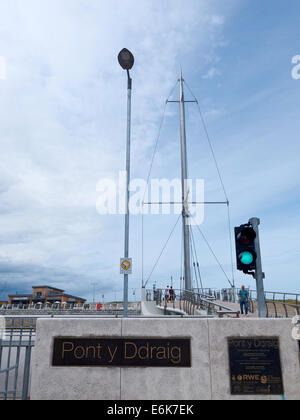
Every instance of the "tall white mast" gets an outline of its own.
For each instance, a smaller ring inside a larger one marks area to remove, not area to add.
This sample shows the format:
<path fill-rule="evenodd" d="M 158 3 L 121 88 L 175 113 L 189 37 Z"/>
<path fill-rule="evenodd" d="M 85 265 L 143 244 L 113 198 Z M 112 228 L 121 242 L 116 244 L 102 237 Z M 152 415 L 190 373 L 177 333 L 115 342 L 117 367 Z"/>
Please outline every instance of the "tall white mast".
<path fill-rule="evenodd" d="M 186 148 L 186 140 L 185 117 L 185 105 L 183 84 L 184 78 L 183 80 L 182 69 L 180 75 L 180 102 L 180 127 L 181 149 L 181 161 L 182 183 L 182 201 L 183 205 L 182 214 L 183 231 L 184 245 L 184 263 L 185 285 L 185 290 L 191 290 L 192 288 L 190 260 L 190 236 L 188 220 L 189 214 L 189 208 L 188 204 L 189 200 L 188 179 L 187 153 Z"/>

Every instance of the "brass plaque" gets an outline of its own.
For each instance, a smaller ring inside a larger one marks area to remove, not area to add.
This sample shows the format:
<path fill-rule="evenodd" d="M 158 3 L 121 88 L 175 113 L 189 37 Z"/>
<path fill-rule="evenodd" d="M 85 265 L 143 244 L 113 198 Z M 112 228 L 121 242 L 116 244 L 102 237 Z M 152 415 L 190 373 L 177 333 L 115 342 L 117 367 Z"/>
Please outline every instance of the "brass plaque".
<path fill-rule="evenodd" d="M 52 365 L 59 367 L 83 367 L 85 366 L 104 367 L 191 367 L 191 348 L 190 339 L 180 339 L 126 338 L 80 338 L 58 337 L 54 339 Z"/>
<path fill-rule="evenodd" d="M 242 338 L 232 338 L 228 339 L 230 365 L 231 385 L 231 395 L 283 395 L 284 393 L 280 355 L 279 339 L 267 337 L 265 338 Z"/>

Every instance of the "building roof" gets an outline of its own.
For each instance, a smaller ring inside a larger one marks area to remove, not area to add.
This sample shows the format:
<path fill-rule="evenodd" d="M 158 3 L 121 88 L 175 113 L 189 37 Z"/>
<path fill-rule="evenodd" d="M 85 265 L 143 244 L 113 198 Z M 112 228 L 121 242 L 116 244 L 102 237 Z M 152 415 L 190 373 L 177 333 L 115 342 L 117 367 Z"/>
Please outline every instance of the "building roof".
<path fill-rule="evenodd" d="M 54 299 L 57 298 L 66 297 L 75 299 L 80 300 L 86 303 L 86 299 L 68 294 L 64 293 L 64 290 L 57 288 L 49 286 L 32 286 L 32 289 L 41 289 L 45 288 L 56 291 L 57 292 L 62 292 L 60 293 L 54 293 L 50 295 L 52 296 L 47 295 L 46 298 L 50 297 Z M 18 293 L 19 294 L 11 294 L 10 293 L 9 298 L 36 298 L 36 296 L 32 294 L 25 294 L 27 293 L 22 294 Z M 43 299 L 39 297 L 38 299 Z"/>
<path fill-rule="evenodd" d="M 71 295 L 64 293 L 60 294 L 54 294 L 50 296 L 46 296 L 46 299 L 50 297 L 54 299 L 57 298 L 66 297 L 75 299 L 80 300 L 86 302 L 86 299 L 79 297 Z M 11 294 L 10 293 L 9 298 L 19 298 L 17 299 L 26 298 L 36 298 L 34 295 L 30 294 Z M 39 299 L 44 299 L 41 297 L 37 298 Z"/>
<path fill-rule="evenodd" d="M 84 301 L 86 301 L 86 299 L 79 297 L 71 295 L 64 293 L 62 296 L 73 298 L 78 299 Z"/>
<path fill-rule="evenodd" d="M 64 290 L 54 287 L 45 285 L 41 286 L 32 286 L 32 289 L 35 289 L 40 288 L 38 289 L 47 288 L 52 290 L 61 291 L 59 292 L 64 292 Z"/>
<path fill-rule="evenodd" d="M 46 296 L 49 297 L 50 297 L 54 299 L 56 298 L 67 297 L 76 299 L 84 301 L 86 301 L 86 299 L 79 297 L 71 295 L 64 293 L 62 294 L 54 294 L 50 296 Z"/>

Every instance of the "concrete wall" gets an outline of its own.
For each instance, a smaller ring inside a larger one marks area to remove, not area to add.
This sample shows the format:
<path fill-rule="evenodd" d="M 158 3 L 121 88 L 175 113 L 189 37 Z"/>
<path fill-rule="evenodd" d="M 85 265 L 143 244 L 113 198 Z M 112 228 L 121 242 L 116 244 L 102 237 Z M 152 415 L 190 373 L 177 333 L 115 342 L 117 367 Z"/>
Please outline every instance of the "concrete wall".
<path fill-rule="evenodd" d="M 197 319 L 189 318 L 177 319 L 155 318 L 138 318 L 136 319 L 42 319 L 38 320 L 35 355 L 32 367 L 31 396 L 32 400 L 81 399 L 120 400 L 194 400 L 241 399 L 230 395 L 230 383 L 229 362 L 227 337 L 272 336 L 280 337 L 281 358 L 286 399 L 300 399 L 300 367 L 298 342 L 292 339 L 292 326 L 290 320 L 226 319 Z M 54 336 L 91 337 L 163 337 L 191 337 L 192 349 L 192 368 L 59 368 L 51 367 L 52 345 Z M 281 396 L 255 396 L 255 399 L 281 399 Z M 244 400 L 252 397 L 243 397 Z"/>
<path fill-rule="evenodd" d="M 141 304 L 141 312 L 142 316 L 147 317 L 156 317 L 156 316 L 160 317 L 164 316 L 165 311 L 167 315 L 188 315 L 183 311 L 179 309 L 167 308 L 166 307 L 166 312 L 164 306 L 159 306 L 153 301 L 142 301 Z"/>

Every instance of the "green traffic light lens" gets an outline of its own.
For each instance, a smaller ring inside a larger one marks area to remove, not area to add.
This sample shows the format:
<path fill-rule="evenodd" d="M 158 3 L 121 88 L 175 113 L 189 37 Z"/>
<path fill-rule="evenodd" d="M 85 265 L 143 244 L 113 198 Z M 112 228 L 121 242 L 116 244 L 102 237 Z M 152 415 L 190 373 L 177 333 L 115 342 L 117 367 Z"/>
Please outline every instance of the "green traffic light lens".
<path fill-rule="evenodd" d="M 240 256 L 240 261 L 245 265 L 249 265 L 253 263 L 254 262 L 254 258 L 253 254 L 252 254 L 249 252 L 243 252 Z"/>

